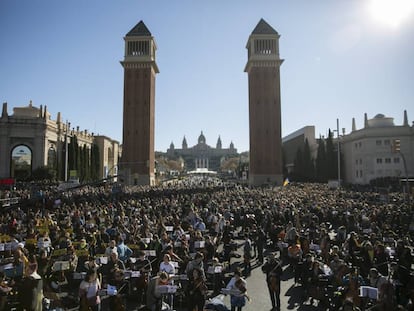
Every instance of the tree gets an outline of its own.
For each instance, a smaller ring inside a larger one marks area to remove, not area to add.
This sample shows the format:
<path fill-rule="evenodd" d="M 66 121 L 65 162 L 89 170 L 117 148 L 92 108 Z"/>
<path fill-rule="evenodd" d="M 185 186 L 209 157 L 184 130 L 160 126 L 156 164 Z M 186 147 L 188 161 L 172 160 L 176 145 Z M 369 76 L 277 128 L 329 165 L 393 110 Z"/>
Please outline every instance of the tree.
<path fill-rule="evenodd" d="M 315 171 L 314 166 L 314 161 L 312 157 L 309 143 L 307 138 L 306 138 L 304 146 L 303 159 L 303 176 L 305 181 L 313 181 L 315 173 L 313 172 Z"/>
<path fill-rule="evenodd" d="M 100 171 L 100 154 L 98 145 L 94 143 L 91 147 L 91 152 L 90 171 L 90 176 L 92 180 L 96 180 L 100 178 L 101 178 Z"/>
<path fill-rule="evenodd" d="M 318 142 L 317 156 L 316 161 L 316 180 L 320 182 L 326 182 L 327 180 L 327 175 L 326 170 L 327 172 L 326 160 L 327 156 L 326 155 L 325 143 L 324 139 L 320 138 Z"/>
<path fill-rule="evenodd" d="M 304 169 L 303 153 L 301 149 L 302 148 L 298 148 L 296 154 L 296 156 L 294 162 L 294 178 L 298 181 L 303 181 L 304 177 L 303 175 Z"/>
<path fill-rule="evenodd" d="M 333 134 L 329 128 L 329 130 L 328 137 L 326 143 L 326 176 L 328 180 L 337 178 L 337 154 L 336 154 L 333 142 Z"/>
<path fill-rule="evenodd" d="M 55 177 L 53 172 L 55 172 L 46 166 L 41 166 L 43 167 L 39 167 L 33 170 L 31 175 L 31 179 L 36 180 L 53 180 Z"/>

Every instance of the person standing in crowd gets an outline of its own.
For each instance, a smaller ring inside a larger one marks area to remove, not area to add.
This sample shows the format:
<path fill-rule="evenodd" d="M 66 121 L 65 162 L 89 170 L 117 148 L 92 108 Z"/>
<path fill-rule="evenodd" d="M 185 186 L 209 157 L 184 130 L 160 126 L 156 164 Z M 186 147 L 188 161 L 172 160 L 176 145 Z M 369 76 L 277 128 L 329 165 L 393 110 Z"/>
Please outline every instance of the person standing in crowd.
<path fill-rule="evenodd" d="M 118 252 L 118 249 L 117 249 L 115 240 L 111 240 L 109 243 L 109 244 L 105 251 L 105 256 L 109 257 L 113 252 Z"/>
<path fill-rule="evenodd" d="M 281 306 L 280 299 L 280 294 L 281 276 L 283 272 L 281 264 L 281 261 L 275 258 L 272 258 L 266 262 L 262 267 L 262 271 L 266 274 L 266 281 L 271 301 L 272 305 L 272 310 L 276 311 L 280 311 Z"/>
<path fill-rule="evenodd" d="M 12 287 L 8 286 L 11 285 L 5 281 L 3 272 L 0 272 L 0 309 L 1 311 L 5 310 L 5 307 L 7 302 L 7 298 L 8 294 L 12 291 Z"/>
<path fill-rule="evenodd" d="M 160 286 L 163 286 L 168 285 L 169 277 L 168 273 L 167 273 L 163 271 L 157 276 L 151 279 L 147 288 L 146 303 L 147 308 L 152 311 L 161 311 L 162 307 L 162 295 L 160 291 Z"/>
<path fill-rule="evenodd" d="M 227 290 L 231 291 L 230 297 L 231 307 L 231 311 L 241 311 L 244 306 L 246 305 L 246 301 L 248 297 L 247 294 L 246 283 L 245 279 L 242 278 L 242 274 L 240 270 L 241 269 L 236 269 L 233 276 L 228 283 L 226 287 Z"/>
<path fill-rule="evenodd" d="M 192 278 L 192 270 L 196 269 L 195 268 L 199 269 L 202 276 L 204 280 L 206 279 L 204 267 L 204 263 L 203 262 L 204 256 L 201 252 L 197 252 L 193 260 L 192 260 L 188 263 L 185 271 L 189 279 Z"/>
<path fill-rule="evenodd" d="M 125 263 L 133 253 L 131 249 L 126 245 L 125 246 L 124 240 L 120 238 L 119 241 L 119 242 L 116 248 L 117 248 L 117 252 L 120 260 Z"/>
<path fill-rule="evenodd" d="M 187 290 L 187 294 L 188 310 L 191 311 L 203 311 L 204 309 L 205 302 L 207 291 L 207 286 L 203 277 L 201 270 L 198 268 L 194 268 L 192 271 L 192 275 L 189 281 Z"/>
<path fill-rule="evenodd" d="M 250 276 L 251 272 L 251 264 L 252 254 L 251 256 L 252 248 L 252 243 L 250 239 L 249 234 L 246 234 L 245 240 L 243 248 L 243 252 L 244 268 L 244 273 L 243 273 L 245 277 Z"/>
<path fill-rule="evenodd" d="M 37 264 L 34 260 L 28 264 L 27 273 L 28 271 L 28 275 L 23 278 L 21 286 L 19 289 L 19 298 L 21 305 L 23 311 L 42 311 L 43 289 L 43 281 L 41 277 L 37 272 Z"/>
<path fill-rule="evenodd" d="M 136 289 L 136 294 L 134 293 L 135 296 L 137 296 L 138 304 L 144 303 L 145 299 L 144 295 L 148 285 L 148 280 L 150 276 L 152 269 L 151 262 L 145 258 L 145 252 L 141 250 L 138 253 L 138 257 L 134 263 L 130 262 L 130 268 L 134 271 L 139 271 L 140 275 L 138 278 L 130 280 L 132 289 Z"/>
<path fill-rule="evenodd" d="M 101 288 L 101 285 L 96 273 L 94 270 L 89 270 L 86 275 L 84 280 L 80 284 L 79 288 L 80 306 L 80 311 L 86 311 L 90 309 L 93 311 L 101 311 L 101 301 L 100 297 L 98 293 Z"/>
<path fill-rule="evenodd" d="M 174 266 L 171 262 L 171 258 L 169 254 L 165 254 L 163 257 L 163 261 L 160 264 L 159 271 L 161 272 L 165 272 L 169 275 L 171 275 L 175 274 L 175 268 Z"/>
<path fill-rule="evenodd" d="M 259 264 L 262 264 L 264 262 L 263 251 L 264 253 L 264 248 L 266 244 L 267 240 L 267 238 L 266 234 L 262 228 L 260 228 L 257 233 L 256 245 L 257 249 L 257 260 Z"/>

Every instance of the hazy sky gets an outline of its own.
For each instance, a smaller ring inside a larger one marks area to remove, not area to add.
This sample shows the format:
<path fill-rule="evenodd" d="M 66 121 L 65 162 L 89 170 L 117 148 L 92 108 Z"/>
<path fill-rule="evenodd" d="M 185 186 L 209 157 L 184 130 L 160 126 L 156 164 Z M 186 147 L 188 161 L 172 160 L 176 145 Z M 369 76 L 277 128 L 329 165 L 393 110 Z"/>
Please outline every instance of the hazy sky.
<path fill-rule="evenodd" d="M 336 119 L 340 118 L 340 127 L 350 131 L 352 117 L 356 118 L 357 128 L 362 127 L 364 112 L 372 119 L 379 112 L 395 118 L 395 124 L 403 124 L 403 109 L 408 110 L 409 123 L 414 119 L 414 0 L 284 0 L 211 0 L 197 1 L 83 0 L 62 1 L 56 0 L 0 0 L 0 101 L 8 103 L 9 115 L 13 107 L 28 105 L 30 99 L 35 106 L 46 105 L 54 120 L 58 111 L 75 126 L 122 141 L 123 81 L 123 69 L 119 63 L 124 57 L 124 35 L 142 19 L 147 26 L 158 44 L 157 61 L 160 71 L 156 78 L 156 106 L 155 145 L 157 151 L 166 151 L 172 140 L 178 149 L 185 134 L 189 146 L 194 146 L 202 129 L 209 145 L 215 146 L 219 134 L 225 148 L 233 141 L 238 151 L 246 151 L 249 147 L 248 114 L 248 87 L 247 74 L 243 71 L 247 60 L 246 44 L 249 36 L 260 19 L 264 18 L 280 35 L 280 56 L 285 60 L 281 68 L 282 136 L 287 135 L 306 125 L 316 125 L 316 136 L 326 135 L 328 128 L 336 128 Z"/>

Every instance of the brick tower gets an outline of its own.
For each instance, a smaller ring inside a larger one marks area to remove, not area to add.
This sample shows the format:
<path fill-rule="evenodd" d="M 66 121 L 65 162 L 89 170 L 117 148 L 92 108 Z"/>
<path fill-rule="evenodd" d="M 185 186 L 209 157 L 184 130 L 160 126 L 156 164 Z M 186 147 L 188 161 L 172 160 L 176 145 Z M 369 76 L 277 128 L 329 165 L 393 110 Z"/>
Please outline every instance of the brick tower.
<path fill-rule="evenodd" d="M 123 116 L 123 143 L 122 158 L 120 164 L 120 174 L 124 176 L 125 183 L 131 185 L 153 185 L 155 181 L 154 172 L 154 163 L 155 159 L 154 150 L 154 134 L 155 92 L 155 76 L 159 71 L 155 60 L 156 44 L 154 39 L 150 32 L 144 23 L 141 21 L 124 37 L 125 45 L 125 55 L 124 59 L 121 63 L 124 69 L 124 93 Z"/>
<path fill-rule="evenodd" d="M 248 60 L 244 71 L 248 73 L 249 95 L 249 119 L 250 153 L 249 184 L 253 185 L 260 185 L 268 183 L 281 185 L 283 177 L 282 166 L 281 121 L 280 73 L 280 67 L 283 61 L 279 56 L 279 46 L 278 42 L 280 35 L 265 21 L 261 19 L 249 37 L 246 47 L 248 51 Z"/>

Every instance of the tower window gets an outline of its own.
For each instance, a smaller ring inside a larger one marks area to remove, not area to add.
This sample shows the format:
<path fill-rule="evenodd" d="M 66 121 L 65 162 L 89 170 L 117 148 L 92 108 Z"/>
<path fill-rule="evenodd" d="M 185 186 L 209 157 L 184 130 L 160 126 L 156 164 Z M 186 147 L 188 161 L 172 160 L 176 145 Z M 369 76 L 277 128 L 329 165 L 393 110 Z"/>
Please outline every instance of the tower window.
<path fill-rule="evenodd" d="M 275 40 L 265 39 L 261 39 L 263 40 L 255 40 L 254 43 L 254 48 L 255 54 L 266 54 L 264 55 L 276 54 L 276 44 Z"/>
<path fill-rule="evenodd" d="M 138 56 L 142 56 L 149 55 L 149 41 L 129 41 L 127 44 L 127 55 Z"/>

